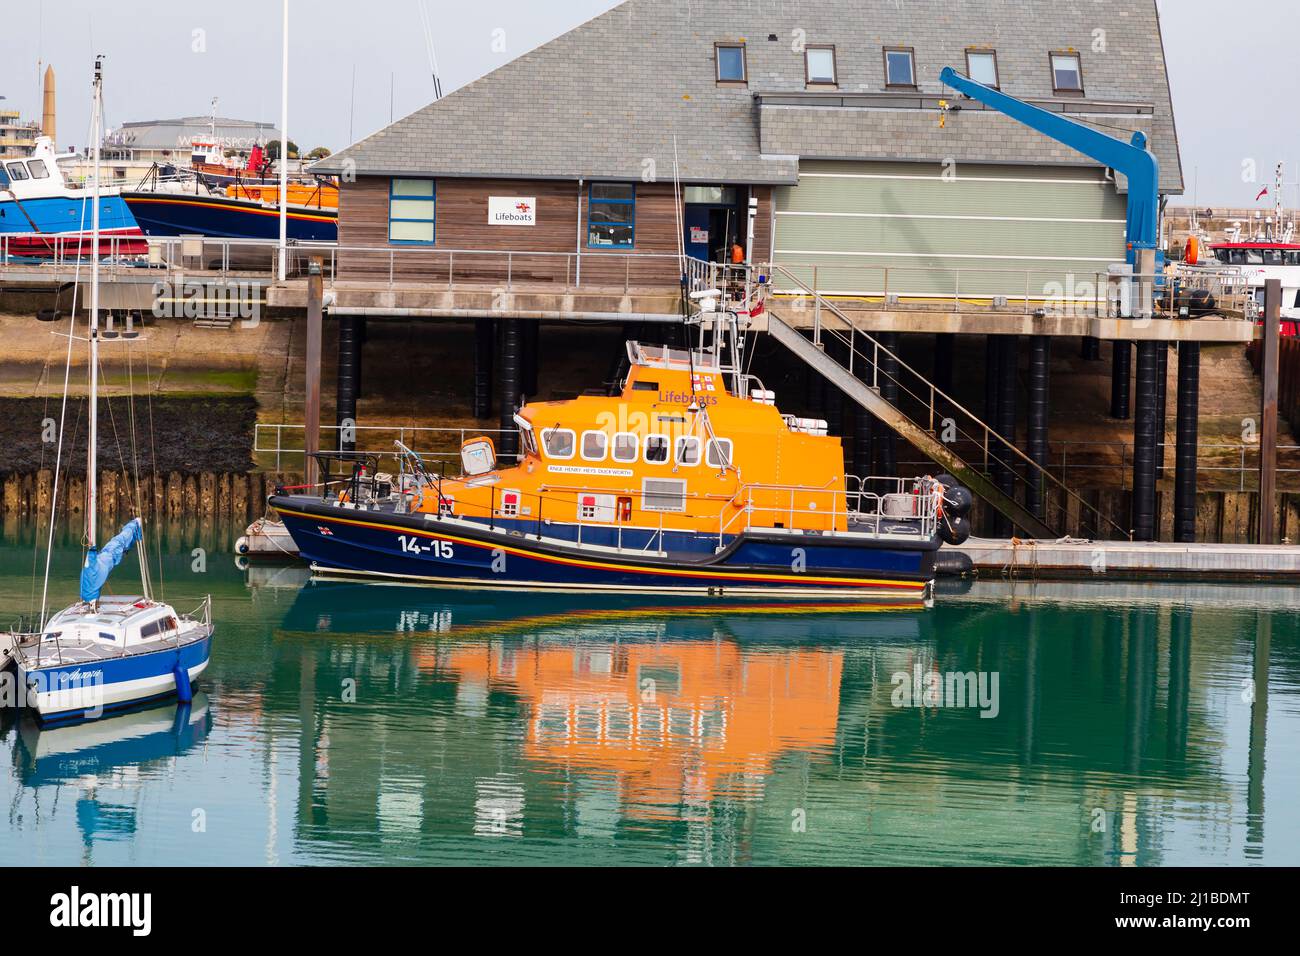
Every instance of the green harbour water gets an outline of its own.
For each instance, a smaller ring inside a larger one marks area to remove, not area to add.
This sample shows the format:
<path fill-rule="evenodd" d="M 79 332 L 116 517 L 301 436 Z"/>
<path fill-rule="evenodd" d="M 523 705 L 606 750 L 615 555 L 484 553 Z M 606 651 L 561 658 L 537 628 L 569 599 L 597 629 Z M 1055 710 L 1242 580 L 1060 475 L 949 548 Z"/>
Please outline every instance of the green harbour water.
<path fill-rule="evenodd" d="M 0 862 L 8 865 L 575 864 L 716 865 L 827 864 L 1298 865 L 1300 854 L 1300 589 L 1210 585 L 1145 585 L 1099 580 L 1063 585 L 992 581 L 942 591 L 931 609 L 909 610 L 638 597 L 476 592 L 312 581 L 294 565 L 234 567 L 235 527 L 171 528 L 162 533 L 162 595 L 184 611 L 212 593 L 217 627 L 213 661 L 188 712 L 172 704 L 80 726 L 41 730 L 26 716 L 0 715 Z M 33 608 L 34 529 L 9 524 L 0 551 L 0 614 L 6 623 Z M 51 605 L 72 599 L 79 554 L 75 533 L 60 533 Z M 975 699 L 925 699 L 933 679 L 947 691 L 973 685 Z M 118 594 L 136 589 L 137 571 L 129 558 L 114 578 Z"/>

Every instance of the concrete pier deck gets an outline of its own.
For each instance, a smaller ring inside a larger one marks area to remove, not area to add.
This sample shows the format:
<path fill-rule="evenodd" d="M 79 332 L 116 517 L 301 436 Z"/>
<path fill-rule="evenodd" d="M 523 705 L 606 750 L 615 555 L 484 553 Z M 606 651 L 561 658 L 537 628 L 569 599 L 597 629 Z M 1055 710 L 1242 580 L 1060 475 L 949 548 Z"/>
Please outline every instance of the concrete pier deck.
<path fill-rule="evenodd" d="M 1159 580 L 1300 583 L 1300 545 L 1269 546 L 1222 544 L 1191 544 L 1063 540 L 1057 541 L 973 538 L 955 549 L 969 555 L 979 576 L 1047 580 Z"/>

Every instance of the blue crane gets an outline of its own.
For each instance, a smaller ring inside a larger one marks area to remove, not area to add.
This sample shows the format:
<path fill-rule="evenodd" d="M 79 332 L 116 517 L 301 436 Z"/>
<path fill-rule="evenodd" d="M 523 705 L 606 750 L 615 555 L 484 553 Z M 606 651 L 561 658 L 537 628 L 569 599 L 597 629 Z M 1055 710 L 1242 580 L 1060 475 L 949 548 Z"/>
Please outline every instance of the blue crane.
<path fill-rule="evenodd" d="M 942 83 L 1126 176 L 1128 180 L 1127 225 L 1127 241 L 1131 262 L 1136 250 L 1157 250 L 1159 234 L 1159 163 L 1148 148 L 1146 135 L 1136 131 L 1128 143 L 1060 114 L 1040 108 L 973 80 L 948 67 L 939 75 Z"/>

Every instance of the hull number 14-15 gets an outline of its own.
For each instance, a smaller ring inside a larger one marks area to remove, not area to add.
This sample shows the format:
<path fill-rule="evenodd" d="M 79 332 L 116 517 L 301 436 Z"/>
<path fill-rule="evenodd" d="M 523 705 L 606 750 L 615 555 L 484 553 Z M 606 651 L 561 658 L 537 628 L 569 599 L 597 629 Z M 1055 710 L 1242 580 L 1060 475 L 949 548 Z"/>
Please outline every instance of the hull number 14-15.
<path fill-rule="evenodd" d="M 402 551 L 413 554 L 430 554 L 435 557 L 445 559 L 451 559 L 454 555 L 452 542 L 440 540 L 435 540 L 422 544 L 418 537 L 401 535 L 398 538 Z"/>

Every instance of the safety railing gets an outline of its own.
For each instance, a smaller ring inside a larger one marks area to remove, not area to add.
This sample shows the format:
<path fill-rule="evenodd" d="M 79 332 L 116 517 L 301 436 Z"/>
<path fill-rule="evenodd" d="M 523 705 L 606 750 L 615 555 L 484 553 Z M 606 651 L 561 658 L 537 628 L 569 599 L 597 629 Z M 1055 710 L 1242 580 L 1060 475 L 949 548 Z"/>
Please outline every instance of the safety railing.
<path fill-rule="evenodd" d="M 691 290 L 709 287 L 722 275 L 734 280 L 736 272 L 720 272 L 720 265 L 690 258 L 668 253 L 621 252 L 616 250 L 543 251 L 397 246 L 360 246 L 311 241 L 290 241 L 286 248 L 286 278 L 305 278 L 312 260 L 320 259 L 325 281 L 375 282 L 392 287 L 407 283 L 450 289 L 468 285 L 510 291 L 518 286 L 542 284 L 569 289 L 584 287 L 630 290 L 643 287 L 680 289 L 684 270 Z M 105 234 L 101 239 L 101 272 L 107 276 L 138 274 L 201 272 L 205 275 L 278 278 L 279 250 L 278 240 L 188 236 L 147 238 Z M 85 235 L 0 234 L 0 267 L 38 269 L 44 274 L 61 274 L 84 261 Z M 745 267 L 726 267 L 744 274 Z"/>
<path fill-rule="evenodd" d="M 1134 453 L 1132 442 L 1108 441 L 1055 440 L 1049 443 L 1048 459 L 1062 480 L 1068 483 L 1071 475 L 1098 487 L 1130 488 Z M 1203 476 L 1217 476 L 1222 491 L 1226 480 L 1231 480 L 1239 491 L 1256 490 L 1259 471 L 1259 443 L 1201 443 L 1197 446 L 1197 473 Z M 1300 467 L 1287 467 L 1288 459 L 1300 464 L 1300 445 L 1279 445 L 1278 475 L 1300 477 Z M 1174 468 L 1175 444 L 1160 441 L 1156 447 L 1156 457 L 1168 474 Z M 899 460 L 900 466 L 909 470 L 924 469 L 930 465 L 929 460 L 918 456 Z M 955 443 L 954 450 L 960 454 L 980 451 L 974 444 Z"/>
<path fill-rule="evenodd" d="M 498 445 L 502 436 L 515 433 L 507 430 L 468 427 L 364 426 L 321 425 L 321 448 L 338 447 L 340 437 L 349 437 L 355 446 L 354 453 L 373 455 L 384 460 L 397 460 L 400 456 L 394 449 L 395 440 L 410 448 L 421 457 L 436 461 L 454 461 L 459 459 L 461 445 L 468 439 L 481 436 L 491 437 Z M 273 457 L 275 471 L 285 471 L 306 464 L 305 426 L 300 424 L 255 423 L 253 453 Z M 499 460 L 510 462 L 517 460 L 518 455 L 503 455 L 498 451 Z"/>
<path fill-rule="evenodd" d="M 1049 488 L 1056 490 L 1060 499 L 1056 506 L 1064 510 L 1066 498 L 1075 502 L 1083 514 L 1088 515 L 1099 532 L 1107 529 L 1127 539 L 1132 535 L 1080 496 L 1049 471 L 1046 462 L 1040 464 L 915 370 L 835 304 L 782 266 L 773 266 L 773 282 L 782 282 L 812 300 L 805 307 L 805 315 L 811 319 L 812 342 L 826 350 L 826 335 L 835 346 L 828 354 L 851 374 L 880 394 L 887 381 L 898 390 L 899 398 L 890 402 L 916 425 L 951 448 L 958 443 L 978 448 L 978 457 L 962 459 L 970 466 L 981 464 L 981 473 L 1011 497 L 1028 500 L 1036 493 L 1042 509 L 1046 514 Z M 920 410 L 920 415 L 910 414 L 899 403 L 904 400 Z"/>
<path fill-rule="evenodd" d="M 1115 275 L 1105 271 L 951 268 L 847 262 L 843 264 L 803 263 L 794 259 L 770 266 L 773 275 L 795 281 L 774 282 L 772 293 L 779 296 L 819 295 L 877 307 L 961 311 L 981 308 L 995 311 L 1079 318 L 1113 318 L 1134 316 L 1144 296 L 1154 302 L 1157 315 L 1178 316 L 1185 307 L 1189 317 L 1205 314 L 1247 315 L 1253 301 L 1245 276 L 1236 268 L 1169 269 L 1160 275 Z M 1191 299 L 1192 292 L 1204 292 L 1213 298 L 1213 308 L 1206 309 L 1203 298 Z M 854 255 L 837 256 L 851 261 Z"/>

